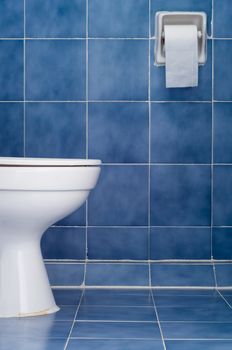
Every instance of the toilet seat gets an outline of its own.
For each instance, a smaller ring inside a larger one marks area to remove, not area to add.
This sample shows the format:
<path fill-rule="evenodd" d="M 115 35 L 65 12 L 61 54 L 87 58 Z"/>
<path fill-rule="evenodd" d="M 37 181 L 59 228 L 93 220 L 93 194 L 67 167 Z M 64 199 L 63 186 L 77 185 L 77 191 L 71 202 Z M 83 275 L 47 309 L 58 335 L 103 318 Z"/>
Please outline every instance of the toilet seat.
<path fill-rule="evenodd" d="M 83 167 L 90 166 L 98 166 L 102 163 L 101 162 L 100 160 L 90 159 L 73 159 L 51 158 L 34 158 L 14 157 L 0 157 L 0 166 L 10 166 L 21 167 L 25 166 L 32 167 L 74 167 L 78 166 L 79 167 L 85 166 Z"/>

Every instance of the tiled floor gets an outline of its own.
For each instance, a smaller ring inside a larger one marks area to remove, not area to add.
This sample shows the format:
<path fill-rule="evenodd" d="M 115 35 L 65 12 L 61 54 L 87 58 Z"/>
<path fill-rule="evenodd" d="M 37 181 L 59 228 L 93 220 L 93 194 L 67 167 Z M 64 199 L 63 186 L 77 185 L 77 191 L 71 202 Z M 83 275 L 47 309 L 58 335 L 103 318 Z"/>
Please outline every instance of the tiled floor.
<path fill-rule="evenodd" d="M 0 319 L 0 350 L 7 350 L 77 350 L 166 350 L 232 350 L 232 291 L 196 290 L 89 290 L 83 292 L 79 290 L 55 290 L 54 292 L 56 300 L 61 309 L 58 313 L 42 317 L 14 319 Z"/>

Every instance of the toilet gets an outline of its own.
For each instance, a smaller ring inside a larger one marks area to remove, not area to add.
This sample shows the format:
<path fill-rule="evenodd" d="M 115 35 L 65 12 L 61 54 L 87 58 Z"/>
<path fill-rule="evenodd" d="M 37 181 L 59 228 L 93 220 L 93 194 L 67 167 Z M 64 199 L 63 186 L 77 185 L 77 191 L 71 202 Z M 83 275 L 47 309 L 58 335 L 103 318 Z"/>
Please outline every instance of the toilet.
<path fill-rule="evenodd" d="M 47 228 L 79 208 L 86 200 L 90 192 L 96 185 L 100 172 L 101 160 L 64 159 L 0 157 L 0 317 L 18 317 L 42 315 L 53 313 L 59 310 L 55 302 L 49 283 L 40 248 L 40 240 Z"/>

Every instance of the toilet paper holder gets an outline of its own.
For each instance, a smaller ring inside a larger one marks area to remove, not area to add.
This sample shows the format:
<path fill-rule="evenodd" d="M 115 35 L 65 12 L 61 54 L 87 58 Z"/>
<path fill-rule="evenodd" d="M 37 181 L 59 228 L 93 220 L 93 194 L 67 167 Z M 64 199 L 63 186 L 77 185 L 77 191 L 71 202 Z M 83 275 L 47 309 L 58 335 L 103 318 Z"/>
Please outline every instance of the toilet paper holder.
<path fill-rule="evenodd" d="M 205 12 L 171 12 L 163 11 L 161 12 L 157 12 L 155 18 L 155 36 L 156 40 L 155 47 L 155 63 L 157 66 L 161 66 L 165 65 L 165 44 L 164 25 L 196 25 L 198 32 L 198 61 L 200 65 L 206 64 L 207 56 L 207 16 Z"/>

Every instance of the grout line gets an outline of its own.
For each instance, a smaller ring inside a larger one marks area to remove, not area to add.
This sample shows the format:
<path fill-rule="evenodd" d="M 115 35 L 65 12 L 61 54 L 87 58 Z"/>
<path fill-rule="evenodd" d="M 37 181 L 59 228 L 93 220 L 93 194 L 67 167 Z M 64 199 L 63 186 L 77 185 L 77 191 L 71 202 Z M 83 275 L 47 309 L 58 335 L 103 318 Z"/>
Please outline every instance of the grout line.
<path fill-rule="evenodd" d="M 223 264 L 223 265 L 232 263 L 232 260 L 202 260 L 178 259 L 174 259 L 166 260 L 168 259 L 165 259 L 161 260 L 150 260 L 150 263 L 156 264 L 175 265 L 185 265 L 190 263 L 193 265 L 207 265 L 212 266 L 213 262 L 217 264 L 218 265 Z M 102 260 L 92 259 L 87 261 L 90 264 L 107 264 L 112 263 L 117 264 L 121 264 L 134 265 L 132 264 L 141 265 L 145 265 L 149 264 L 149 260 L 127 260 L 129 259 L 113 260 L 108 259 Z M 44 260 L 47 265 L 52 264 L 70 264 L 68 265 L 77 264 L 84 264 L 86 260 L 74 259 L 44 259 Z"/>
<path fill-rule="evenodd" d="M 231 310 L 232 308 L 232 306 L 231 305 L 221 293 L 217 288 L 217 292 L 229 307 Z"/>
<path fill-rule="evenodd" d="M 214 214 L 214 52 L 215 54 L 214 47 L 214 0 L 212 0 L 212 21 L 211 25 L 212 37 L 212 118 L 211 141 L 212 139 L 211 148 L 211 256 L 213 267 L 213 276 L 214 274 L 215 287 L 218 288 L 216 269 L 214 262 L 213 255 L 214 257 L 213 244 L 213 234 Z"/>
<path fill-rule="evenodd" d="M 26 0 L 24 0 L 23 5 L 23 9 L 24 13 L 23 16 L 23 29 L 24 33 L 23 44 L 23 155 L 25 158 L 26 154 L 26 102 L 25 104 L 26 98 L 26 43 L 25 39 L 26 33 Z"/>
<path fill-rule="evenodd" d="M 149 28 L 149 33 L 148 54 L 148 114 L 149 122 L 148 120 L 149 125 L 148 132 L 148 163 L 149 161 L 148 170 L 148 233 L 147 231 L 148 237 L 148 270 L 149 286 L 153 285 L 152 284 L 151 277 L 151 265 L 150 261 L 151 257 L 151 60 L 150 56 L 151 44 L 150 36 L 151 38 L 151 0 L 149 0 L 148 4 L 149 10 L 149 18 L 148 22 Z"/>
<path fill-rule="evenodd" d="M 89 78 L 89 74 L 88 57 L 89 53 L 88 48 L 89 50 L 88 41 L 88 33 L 89 33 L 88 29 L 89 25 L 88 22 L 89 14 L 89 10 L 88 6 L 89 6 L 88 0 L 86 0 L 86 157 L 88 160 L 89 156 L 89 146 L 88 148 L 89 142 L 89 137 L 88 120 L 89 122 L 88 115 L 88 99 L 89 89 L 88 84 Z M 85 256 L 84 277 L 84 287 L 86 284 L 87 265 L 88 257 L 88 199 L 86 200 L 85 215 L 86 222 L 85 225 L 85 240 L 86 238 L 85 245 Z"/>
<path fill-rule="evenodd" d="M 57 290 L 55 289 L 70 290 L 121 290 L 119 291 L 126 290 L 141 290 L 139 291 L 160 290 L 164 291 L 171 290 L 176 290 L 180 291 L 185 290 L 196 291 L 216 291 L 218 290 L 214 287 L 216 286 L 211 287 L 195 286 L 147 286 L 114 286 L 110 285 L 106 286 L 91 286 L 89 285 L 84 287 L 83 285 L 72 285 L 74 286 L 66 285 L 67 286 L 61 285 L 51 285 L 52 289 Z M 220 287 L 220 290 L 225 291 L 232 291 L 232 287 Z"/>
<path fill-rule="evenodd" d="M 68 335 L 68 337 L 65 344 L 64 349 L 65 350 L 67 349 L 68 344 L 71 337 L 72 332 L 74 327 L 76 318 L 81 304 L 84 293 L 84 289 L 83 289 L 78 305 L 75 313 L 72 325 L 70 331 Z"/>
<path fill-rule="evenodd" d="M 166 350 L 166 346 L 164 338 L 162 329 L 161 324 L 159 318 L 158 312 L 155 302 L 154 296 L 152 291 L 151 290 L 151 294 L 154 308 L 156 316 L 159 329 L 160 333 L 163 346 L 163 349 Z"/>

